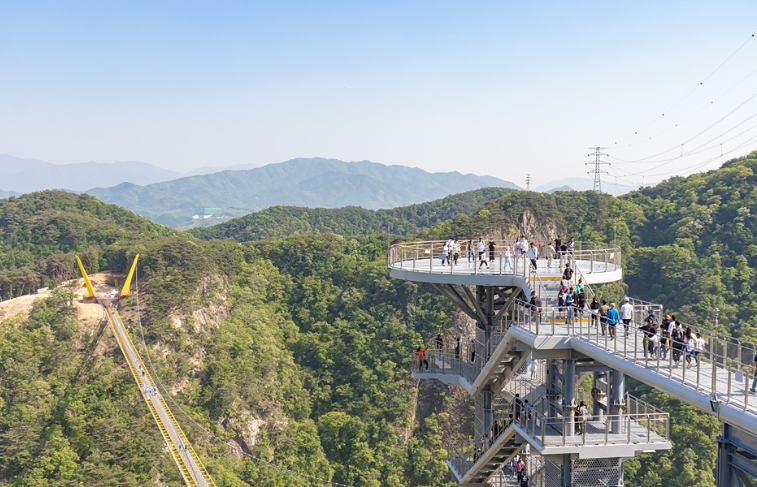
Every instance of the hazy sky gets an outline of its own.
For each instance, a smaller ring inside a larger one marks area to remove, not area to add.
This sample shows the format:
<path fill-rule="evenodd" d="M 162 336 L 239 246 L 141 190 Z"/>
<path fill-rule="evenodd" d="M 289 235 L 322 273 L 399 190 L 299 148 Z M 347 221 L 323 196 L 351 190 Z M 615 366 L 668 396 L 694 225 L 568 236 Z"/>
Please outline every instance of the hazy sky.
<path fill-rule="evenodd" d="M 608 145 L 610 180 L 627 185 L 716 167 L 726 159 L 757 148 L 757 93 L 757 1 L 543 2 L 304 2 L 168 2 L 44 2 L 0 0 L 0 152 L 58 163 L 137 160 L 184 172 L 202 166 L 279 162 L 296 157 L 329 157 L 415 166 L 432 171 L 454 170 L 497 176 L 523 186 L 527 172 L 540 184 L 566 177 L 585 175 L 588 146 Z"/>

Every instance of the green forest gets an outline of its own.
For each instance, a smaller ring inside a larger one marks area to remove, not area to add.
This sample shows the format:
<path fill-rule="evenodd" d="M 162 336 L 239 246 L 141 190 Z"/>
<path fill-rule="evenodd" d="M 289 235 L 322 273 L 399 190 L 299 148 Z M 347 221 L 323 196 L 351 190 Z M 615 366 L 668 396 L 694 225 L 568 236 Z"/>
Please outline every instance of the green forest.
<path fill-rule="evenodd" d="M 574 237 L 578 240 L 615 242 L 623 248 L 625 283 L 604 290 L 617 300 L 627 294 L 660 303 L 689 323 L 710 324 L 714 306 L 720 308 L 721 326 L 733 335 L 757 340 L 756 296 L 750 291 L 757 262 L 757 152 L 708 173 L 674 178 L 618 198 L 586 192 L 539 193 L 483 190 L 384 213 L 358 209 L 312 210 L 278 207 L 214 227 L 184 234 L 85 195 L 48 191 L 0 200 L 0 298 L 7 299 L 78 276 L 72 255 L 79 254 L 90 272 L 105 269 L 124 272 L 135 254 L 140 253 L 140 310 L 148 349 L 141 347 L 135 296 L 122 301 L 121 312 L 136 344 L 154 361 L 159 376 L 192 419 L 223 440 L 237 444 L 253 456 L 312 475 L 355 486 L 450 486 L 446 464 L 446 441 L 469 431 L 451 388 L 416 384 L 410 377 L 411 350 L 452 327 L 451 307 L 432 287 L 390 279 L 386 267 L 386 250 L 390 241 L 527 234 L 531 240 Z M 0 484 L 18 486 L 183 485 L 109 329 L 77 320 L 70 292 L 62 287 L 27 313 L 0 322 Z M 629 391 L 671 413 L 673 450 L 644 455 L 626 462 L 625 479 L 628 486 L 679 485 L 713 487 L 718 420 L 642 384 L 629 381 Z M 307 486 L 314 482 L 261 464 L 210 437 L 179 414 L 178 418 L 218 486 Z"/>

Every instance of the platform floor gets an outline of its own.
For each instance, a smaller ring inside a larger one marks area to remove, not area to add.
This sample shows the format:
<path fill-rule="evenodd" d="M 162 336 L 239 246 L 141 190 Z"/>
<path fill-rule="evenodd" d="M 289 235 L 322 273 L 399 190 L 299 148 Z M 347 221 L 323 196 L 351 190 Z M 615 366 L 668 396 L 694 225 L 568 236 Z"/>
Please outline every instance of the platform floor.
<path fill-rule="evenodd" d="M 460 259 L 456 265 L 442 264 L 440 260 L 426 257 L 413 260 L 398 261 L 391 265 L 391 269 L 419 272 L 426 272 L 444 274 L 476 275 L 480 274 L 489 275 L 518 275 L 525 276 L 529 274 L 530 260 L 521 258 L 517 263 L 514 257 L 509 259 L 498 257 L 493 261 L 487 261 L 483 265 L 476 261 L 470 262 L 466 259 Z M 542 279 L 560 279 L 564 269 L 564 264 L 560 266 L 560 261 L 556 259 L 549 264 L 546 258 L 539 258 L 537 262 L 536 274 Z M 620 265 L 616 266 L 613 262 L 578 260 L 577 265 L 583 275 L 613 272 L 620 269 Z"/>

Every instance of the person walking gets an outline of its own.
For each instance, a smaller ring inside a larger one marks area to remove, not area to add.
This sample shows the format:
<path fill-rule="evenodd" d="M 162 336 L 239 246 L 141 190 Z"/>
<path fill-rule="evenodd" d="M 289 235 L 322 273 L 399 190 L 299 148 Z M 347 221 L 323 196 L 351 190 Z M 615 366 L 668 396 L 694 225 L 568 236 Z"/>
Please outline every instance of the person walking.
<path fill-rule="evenodd" d="M 620 322 L 620 316 L 618 311 L 615 307 L 615 303 L 611 301 L 610 306 L 606 317 L 610 338 L 615 338 L 616 329 L 616 325 Z"/>
<path fill-rule="evenodd" d="M 529 254 L 529 258 L 531 262 L 532 269 L 535 271 L 537 270 L 537 266 L 538 250 L 535 246 L 533 242 L 530 245 Z"/>
<path fill-rule="evenodd" d="M 530 376 L 532 381 L 535 381 L 537 377 L 538 366 L 539 366 L 538 362 L 532 355 L 529 365 Z"/>
<path fill-rule="evenodd" d="M 569 263 L 565 263 L 565 268 L 563 272 L 563 279 L 569 281 L 572 279 L 574 270 L 571 268 Z"/>
<path fill-rule="evenodd" d="M 660 343 L 660 355 L 661 359 L 666 360 L 670 346 L 670 334 L 672 330 L 673 324 L 672 317 L 668 314 L 666 314 L 663 319 L 661 325 L 661 331 L 662 333 Z"/>
<path fill-rule="evenodd" d="M 460 356 L 461 346 L 461 337 L 457 335 L 455 342 L 455 359 L 459 361 Z"/>
<path fill-rule="evenodd" d="M 624 297 L 624 304 L 622 305 L 620 310 L 621 314 L 621 318 L 623 322 L 625 331 L 625 336 L 627 337 L 629 333 L 629 327 L 631 322 L 633 318 L 633 308 L 628 297 Z"/>
<path fill-rule="evenodd" d="M 674 367 L 678 367 L 681 359 L 681 355 L 684 345 L 685 335 L 682 329 L 680 322 L 677 320 L 673 320 L 673 329 L 670 336 L 672 352 L 672 358 L 674 362 Z"/>
<path fill-rule="evenodd" d="M 471 238 L 468 243 L 467 252 L 468 259 L 468 263 L 474 262 L 475 260 L 474 244 L 473 243 Z"/>
<path fill-rule="evenodd" d="M 602 304 L 599 308 L 599 318 L 602 336 L 604 336 L 606 332 L 607 322 L 607 318 L 610 308 L 607 304 L 606 300 L 602 300 Z"/>
<path fill-rule="evenodd" d="M 687 367 L 691 369 L 691 358 L 694 353 L 695 343 L 695 339 L 692 328 L 688 326 L 685 333 L 685 350 Z"/>
<path fill-rule="evenodd" d="M 701 353 L 704 349 L 706 345 L 705 339 L 702 337 L 701 333 L 696 333 L 694 353 L 694 358 L 699 366 L 699 358 Z"/>
<path fill-rule="evenodd" d="M 494 262 L 495 260 L 495 244 L 493 240 L 490 240 L 488 244 L 489 256 L 489 262 Z"/>

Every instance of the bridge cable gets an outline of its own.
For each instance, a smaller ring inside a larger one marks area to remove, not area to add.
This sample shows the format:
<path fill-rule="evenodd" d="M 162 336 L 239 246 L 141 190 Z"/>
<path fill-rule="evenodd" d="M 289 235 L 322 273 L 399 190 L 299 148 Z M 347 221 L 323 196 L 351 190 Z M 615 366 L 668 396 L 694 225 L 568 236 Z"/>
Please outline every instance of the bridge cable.
<path fill-rule="evenodd" d="M 230 448 L 238 449 L 241 454 L 252 459 L 256 462 L 261 463 L 273 468 L 290 473 L 305 479 L 314 481 L 318 483 L 327 484 L 339 487 L 354 487 L 349 485 L 335 482 L 302 473 L 273 463 L 245 452 L 239 445 L 233 446 L 222 439 L 218 437 L 196 421 L 177 403 L 162 382 L 151 359 L 150 353 L 145 341 L 141 319 L 139 293 L 138 268 L 135 273 L 135 279 L 137 303 L 137 314 L 141 337 L 152 373 L 166 396 L 170 399 L 174 406 L 191 422 L 210 436 L 219 442 Z"/>

